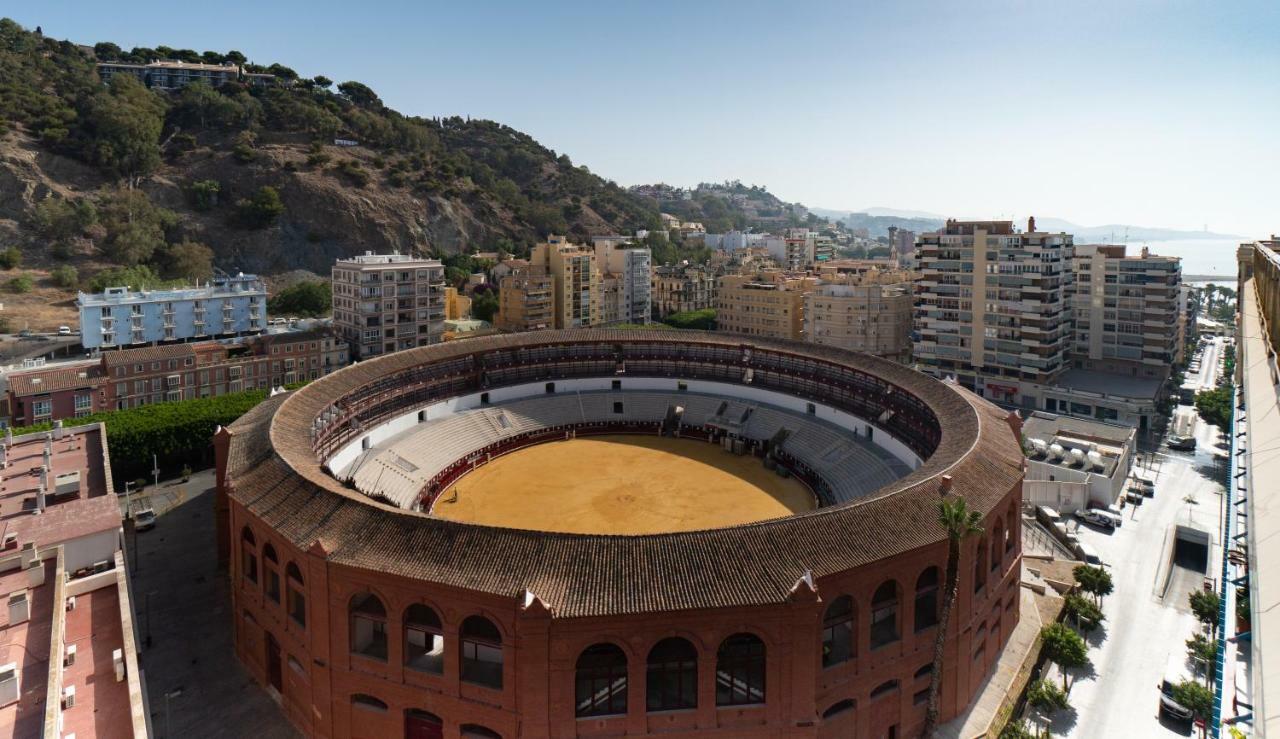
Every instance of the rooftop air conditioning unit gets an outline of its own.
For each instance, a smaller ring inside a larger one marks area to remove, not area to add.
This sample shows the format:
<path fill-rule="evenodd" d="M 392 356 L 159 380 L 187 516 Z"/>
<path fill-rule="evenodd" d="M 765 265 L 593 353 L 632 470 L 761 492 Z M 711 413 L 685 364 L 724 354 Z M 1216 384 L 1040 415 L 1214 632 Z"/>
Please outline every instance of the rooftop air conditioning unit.
<path fill-rule="evenodd" d="M 20 672 L 16 663 L 10 663 L 0 667 L 0 706 L 8 705 L 17 701 L 20 694 Z"/>
<path fill-rule="evenodd" d="M 76 596 L 71 596 L 67 599 L 66 606 L 66 611 L 74 611 L 76 607 Z"/>
<path fill-rule="evenodd" d="M 75 706 L 76 694 L 75 685 L 64 687 L 62 701 L 64 710 L 72 708 Z"/>
<path fill-rule="evenodd" d="M 74 666 L 77 652 L 77 646 L 73 644 L 67 646 L 65 652 L 64 666 L 69 667 Z"/>

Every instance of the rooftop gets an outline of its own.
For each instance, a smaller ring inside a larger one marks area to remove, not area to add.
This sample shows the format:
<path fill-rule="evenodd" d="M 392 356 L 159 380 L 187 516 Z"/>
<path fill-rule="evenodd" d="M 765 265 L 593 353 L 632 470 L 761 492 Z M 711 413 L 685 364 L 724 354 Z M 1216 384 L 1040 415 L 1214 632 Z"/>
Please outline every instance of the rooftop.
<path fill-rule="evenodd" d="M 383 265 L 418 265 L 441 266 L 442 262 L 437 259 L 432 259 L 397 253 L 387 254 L 378 254 L 367 250 L 364 254 L 337 260 L 335 265 L 340 266 L 358 265 L 362 266 Z"/>
<path fill-rule="evenodd" d="M 207 285 L 157 290 L 132 290 L 127 286 L 108 287 L 103 293 L 78 293 L 77 302 L 78 307 L 103 306 L 137 302 L 179 301 L 211 298 L 239 294 L 265 293 L 265 287 L 259 278 L 254 275 L 240 274 L 234 277 L 216 278 Z"/>
<path fill-rule="evenodd" d="M 1112 397 L 1119 397 L 1154 401 L 1162 384 L 1161 379 L 1136 377 L 1090 370 L 1076 369 L 1067 369 L 1059 378 L 1056 384 L 1061 389 Z"/>
<path fill-rule="evenodd" d="M 1026 437 L 1048 439 L 1064 436 L 1116 445 L 1123 445 L 1133 438 L 1136 432 L 1132 427 L 1067 416 L 1062 416 L 1040 411 L 1035 411 L 1023 421 L 1023 432 Z"/>

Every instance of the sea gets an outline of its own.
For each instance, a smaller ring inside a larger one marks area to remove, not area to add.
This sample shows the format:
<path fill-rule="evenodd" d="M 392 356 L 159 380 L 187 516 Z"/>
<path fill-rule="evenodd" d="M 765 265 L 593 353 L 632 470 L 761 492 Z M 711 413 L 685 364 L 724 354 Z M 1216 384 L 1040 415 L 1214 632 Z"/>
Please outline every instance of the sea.
<path fill-rule="evenodd" d="M 1185 282 L 1190 283 L 1224 282 L 1233 284 L 1237 278 L 1236 251 L 1239 244 L 1249 239 L 1193 239 L 1162 241 L 1129 241 L 1127 254 L 1138 254 L 1144 245 L 1155 255 L 1181 257 L 1181 267 Z"/>

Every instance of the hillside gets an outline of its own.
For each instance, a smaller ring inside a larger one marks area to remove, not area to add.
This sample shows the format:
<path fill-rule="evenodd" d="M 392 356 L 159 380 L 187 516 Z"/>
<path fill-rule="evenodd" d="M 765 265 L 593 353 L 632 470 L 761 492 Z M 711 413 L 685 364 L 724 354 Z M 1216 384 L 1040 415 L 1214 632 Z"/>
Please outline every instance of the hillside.
<path fill-rule="evenodd" d="M 817 226 L 826 223 L 825 219 L 810 213 L 803 205 L 783 201 L 762 187 L 744 185 L 736 180 L 723 183 L 703 183 L 692 189 L 679 188 L 664 184 L 633 186 L 628 190 L 652 208 L 679 217 L 682 221 L 702 223 L 709 234 L 749 228 L 764 230 L 803 226 Z"/>

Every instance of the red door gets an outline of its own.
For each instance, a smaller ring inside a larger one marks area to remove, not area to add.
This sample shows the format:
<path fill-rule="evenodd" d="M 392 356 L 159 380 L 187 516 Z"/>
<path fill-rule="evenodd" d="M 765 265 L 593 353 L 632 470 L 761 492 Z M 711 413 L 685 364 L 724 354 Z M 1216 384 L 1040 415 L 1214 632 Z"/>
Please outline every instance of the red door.
<path fill-rule="evenodd" d="M 267 673 L 269 684 L 283 695 L 282 665 L 280 646 L 273 635 L 268 632 L 266 644 Z"/>
<path fill-rule="evenodd" d="M 415 709 L 405 711 L 405 739 L 443 739 L 443 723 L 439 718 L 428 712 Z"/>

